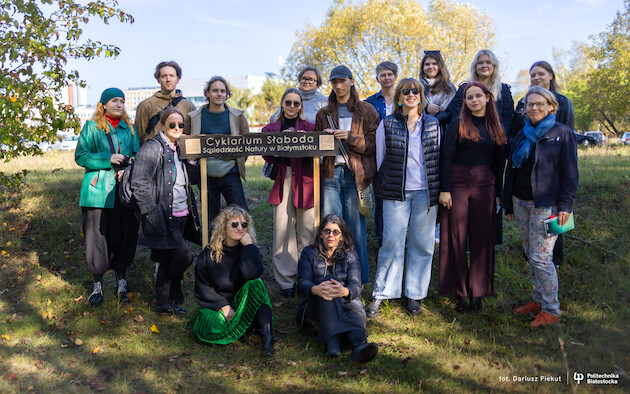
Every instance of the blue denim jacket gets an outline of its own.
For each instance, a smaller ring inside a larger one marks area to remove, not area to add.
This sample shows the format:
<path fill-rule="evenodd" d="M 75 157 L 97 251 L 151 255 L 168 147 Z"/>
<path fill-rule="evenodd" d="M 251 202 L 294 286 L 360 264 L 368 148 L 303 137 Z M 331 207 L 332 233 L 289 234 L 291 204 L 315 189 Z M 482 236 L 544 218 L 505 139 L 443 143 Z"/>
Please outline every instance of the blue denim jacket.
<path fill-rule="evenodd" d="M 386 102 L 381 90 L 379 92 L 365 99 L 365 101 L 372 105 L 376 110 L 381 120 L 383 120 L 386 116 Z"/>

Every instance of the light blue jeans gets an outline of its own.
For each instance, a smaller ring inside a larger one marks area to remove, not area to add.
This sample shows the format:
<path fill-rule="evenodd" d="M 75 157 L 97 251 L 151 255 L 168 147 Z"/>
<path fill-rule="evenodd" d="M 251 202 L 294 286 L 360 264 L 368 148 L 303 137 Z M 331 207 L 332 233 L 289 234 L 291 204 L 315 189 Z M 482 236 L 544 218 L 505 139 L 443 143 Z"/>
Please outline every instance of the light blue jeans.
<path fill-rule="evenodd" d="M 558 280 L 557 273 L 553 259 L 553 251 L 557 236 L 546 237 L 543 221 L 553 214 L 557 214 L 557 206 L 535 207 L 533 201 L 523 200 L 513 197 L 514 216 L 521 238 L 524 252 L 528 258 L 529 270 L 533 288 L 532 299 L 541 306 L 543 311 L 555 316 L 560 316 L 560 306 L 558 296 Z"/>
<path fill-rule="evenodd" d="M 358 254 L 360 262 L 362 283 L 364 284 L 369 283 L 369 270 L 367 248 L 367 234 L 365 217 L 359 213 L 358 194 L 356 185 L 353 173 L 344 165 L 335 166 L 334 178 L 330 179 L 322 178 L 322 218 L 329 214 L 335 214 L 343 218 L 352 233 L 354 247 Z"/>
<path fill-rule="evenodd" d="M 405 201 L 383 200 L 383 242 L 378 254 L 378 264 L 373 295 L 374 299 L 392 299 L 401 297 L 403 277 L 403 269 L 405 269 L 405 296 L 410 299 L 419 300 L 427 297 L 431 276 L 432 260 L 435 244 L 435 226 L 438 209 L 437 205 L 429 208 L 429 196 L 427 190 L 405 192 Z M 407 260 L 406 269 L 404 263 L 406 239 L 407 241 Z"/>

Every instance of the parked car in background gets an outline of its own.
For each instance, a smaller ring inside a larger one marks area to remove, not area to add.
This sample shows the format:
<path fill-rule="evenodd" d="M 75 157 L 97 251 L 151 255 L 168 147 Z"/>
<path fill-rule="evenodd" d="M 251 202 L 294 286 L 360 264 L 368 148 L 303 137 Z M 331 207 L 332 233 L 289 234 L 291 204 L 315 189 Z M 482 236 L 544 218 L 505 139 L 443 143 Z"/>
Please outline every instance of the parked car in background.
<path fill-rule="evenodd" d="M 597 145 L 598 145 L 602 146 L 606 144 L 606 138 L 605 134 L 601 131 L 588 131 L 584 133 L 584 135 L 591 136 L 595 137 L 598 140 Z"/>
<path fill-rule="evenodd" d="M 79 136 L 73 133 L 67 133 L 61 134 L 60 132 L 59 136 L 61 136 L 62 140 L 52 145 L 52 150 L 70 151 L 75 150 L 77 146 L 78 142 Z"/>
<path fill-rule="evenodd" d="M 598 140 L 594 136 L 582 134 L 579 133 L 574 131 L 578 145 L 589 146 L 593 146 L 598 145 Z"/>
<path fill-rule="evenodd" d="M 620 137 L 620 142 L 625 145 L 630 145 L 630 132 L 625 132 L 621 138 Z"/>

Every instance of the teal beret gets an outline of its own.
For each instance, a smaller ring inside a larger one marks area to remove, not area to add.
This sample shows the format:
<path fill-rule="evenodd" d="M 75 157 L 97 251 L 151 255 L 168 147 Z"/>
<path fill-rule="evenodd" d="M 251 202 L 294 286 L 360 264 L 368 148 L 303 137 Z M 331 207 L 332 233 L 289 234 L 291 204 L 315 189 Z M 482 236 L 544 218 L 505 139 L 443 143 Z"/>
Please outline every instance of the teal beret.
<path fill-rule="evenodd" d="M 103 105 L 107 104 L 111 99 L 118 97 L 122 98 L 124 101 L 125 97 L 124 94 L 120 89 L 112 87 L 105 90 L 103 92 L 101 96 L 100 101 Z"/>

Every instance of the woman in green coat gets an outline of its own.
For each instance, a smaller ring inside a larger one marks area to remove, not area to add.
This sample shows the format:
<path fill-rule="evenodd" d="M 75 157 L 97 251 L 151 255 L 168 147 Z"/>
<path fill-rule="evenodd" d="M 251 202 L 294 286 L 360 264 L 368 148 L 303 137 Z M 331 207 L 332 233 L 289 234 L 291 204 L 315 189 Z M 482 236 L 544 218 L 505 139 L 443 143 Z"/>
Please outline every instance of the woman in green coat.
<path fill-rule="evenodd" d="M 88 301 L 97 307 L 103 300 L 102 281 L 103 273 L 112 268 L 116 275 L 116 292 L 119 302 L 128 302 L 128 294 L 125 272 L 134 260 L 138 235 L 138 225 L 133 210 L 122 205 L 118 197 L 117 189 L 117 180 L 133 159 L 139 147 L 139 138 L 124 108 L 124 94 L 119 88 L 108 88 L 102 94 L 93 118 L 85 124 L 81 132 L 75 154 L 75 162 L 86 169 L 80 193 L 80 205 L 82 209 L 82 223 L 86 249 L 86 269 L 94 275 L 93 289 Z"/>

